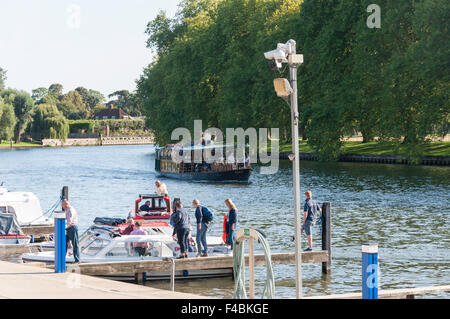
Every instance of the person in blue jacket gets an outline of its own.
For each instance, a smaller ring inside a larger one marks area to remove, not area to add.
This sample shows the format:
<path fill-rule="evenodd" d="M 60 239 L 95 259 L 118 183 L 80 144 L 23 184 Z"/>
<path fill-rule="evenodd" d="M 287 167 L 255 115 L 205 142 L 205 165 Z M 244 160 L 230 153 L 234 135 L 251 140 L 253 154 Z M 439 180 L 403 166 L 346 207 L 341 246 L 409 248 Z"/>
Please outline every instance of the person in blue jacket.
<path fill-rule="evenodd" d="M 207 219 L 204 215 L 204 211 L 209 209 L 205 206 L 201 206 L 198 199 L 194 199 L 192 203 L 195 209 L 195 214 L 197 226 L 197 234 L 196 239 L 198 250 L 197 257 L 208 257 L 207 251 L 208 247 L 207 248 L 207 243 L 206 236 L 209 225 L 210 220 Z"/>
<path fill-rule="evenodd" d="M 227 239 L 226 243 L 229 244 L 231 249 L 233 249 L 237 224 L 237 215 L 238 211 L 235 205 L 230 198 L 225 199 L 225 203 L 229 211 L 228 214 L 227 222 L 226 226 L 227 232 Z"/>
<path fill-rule="evenodd" d="M 173 217 L 174 228 L 174 232 L 176 232 L 177 236 L 177 240 L 180 247 L 180 256 L 177 258 L 188 258 L 188 238 L 190 231 L 191 225 L 190 227 L 189 217 L 188 213 L 184 210 L 181 201 L 177 201 L 175 208 L 176 210 Z"/>

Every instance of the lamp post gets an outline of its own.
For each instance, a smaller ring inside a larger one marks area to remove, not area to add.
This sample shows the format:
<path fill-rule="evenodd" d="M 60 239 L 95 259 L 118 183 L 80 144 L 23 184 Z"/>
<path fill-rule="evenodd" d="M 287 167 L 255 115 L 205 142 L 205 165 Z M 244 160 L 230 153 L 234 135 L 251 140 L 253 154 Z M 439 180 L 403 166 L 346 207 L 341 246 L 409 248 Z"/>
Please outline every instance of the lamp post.
<path fill-rule="evenodd" d="M 271 60 L 268 65 L 273 69 L 277 70 L 281 69 L 283 63 L 288 63 L 290 74 L 290 84 L 285 78 L 279 78 L 274 80 L 274 84 L 275 90 L 278 96 L 283 98 L 290 106 L 291 111 L 292 145 L 293 156 L 289 156 L 293 164 L 293 185 L 294 207 L 295 249 L 296 281 L 296 299 L 302 298 L 302 266 L 301 243 L 300 208 L 300 172 L 299 157 L 298 134 L 298 124 L 299 120 L 297 86 L 297 72 L 298 68 L 303 62 L 303 54 L 296 54 L 296 42 L 292 39 L 284 44 L 278 43 L 277 49 L 264 53 L 266 59 Z"/>

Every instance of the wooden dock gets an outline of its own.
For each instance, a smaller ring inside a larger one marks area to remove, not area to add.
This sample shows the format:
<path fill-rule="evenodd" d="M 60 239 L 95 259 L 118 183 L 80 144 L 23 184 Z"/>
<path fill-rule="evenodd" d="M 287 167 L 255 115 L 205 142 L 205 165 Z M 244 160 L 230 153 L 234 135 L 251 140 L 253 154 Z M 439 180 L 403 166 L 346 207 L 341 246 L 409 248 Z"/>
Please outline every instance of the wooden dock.
<path fill-rule="evenodd" d="M 440 286 L 436 286 L 413 288 L 407 288 L 387 290 L 378 290 L 378 299 L 414 299 L 415 296 L 419 295 L 430 294 L 440 292 L 450 292 L 450 285 L 444 285 Z M 330 295 L 314 296 L 306 297 L 305 299 L 362 299 L 362 293 L 354 293 L 334 294 Z"/>
<path fill-rule="evenodd" d="M 208 298 L 192 294 L 175 292 L 111 280 L 65 272 L 67 273 L 56 273 L 52 270 L 34 266 L 0 261 L 0 298 L 13 299 L 101 299 L 204 299 Z"/>
<path fill-rule="evenodd" d="M 140 278 L 139 274 L 147 273 L 147 277 L 151 276 L 151 272 L 172 272 L 172 263 L 170 259 L 166 260 L 153 260 L 131 261 L 115 262 L 93 263 L 87 263 L 75 265 L 67 264 L 67 272 L 77 269 L 81 274 L 90 275 L 103 276 L 108 275 L 126 273 L 136 274 L 136 278 Z M 174 259 L 175 270 L 195 270 L 204 269 L 227 268 L 233 268 L 233 256 L 223 256 L 219 257 L 207 257 L 179 259 Z M 328 262 L 328 251 L 312 251 L 302 253 L 302 263 Z M 273 253 L 271 256 L 272 264 L 295 264 L 295 253 Z M 265 265 L 265 258 L 263 254 L 254 254 L 255 266 Z M 248 256 L 247 254 L 245 263 L 248 265 Z"/>
<path fill-rule="evenodd" d="M 32 243 L 28 244 L 18 244 L 4 245 L 0 245 L 0 257 L 22 254 L 27 253 L 34 253 L 42 251 L 40 243 Z"/>

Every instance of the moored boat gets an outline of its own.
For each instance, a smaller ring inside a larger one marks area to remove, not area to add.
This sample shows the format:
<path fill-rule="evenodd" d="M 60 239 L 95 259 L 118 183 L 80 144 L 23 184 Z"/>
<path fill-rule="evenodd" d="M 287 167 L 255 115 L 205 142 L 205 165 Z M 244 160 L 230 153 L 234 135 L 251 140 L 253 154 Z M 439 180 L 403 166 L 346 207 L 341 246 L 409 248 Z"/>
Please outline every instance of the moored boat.
<path fill-rule="evenodd" d="M 179 246 L 173 237 L 155 225 L 155 227 L 150 227 L 149 235 L 119 235 L 112 227 L 96 225 L 89 228 L 80 238 L 80 257 L 81 263 L 93 263 L 127 261 L 156 260 L 162 260 L 165 258 L 175 258 L 179 256 L 180 251 Z M 176 277 L 181 278 L 200 278 L 230 276 L 232 273 L 232 268 L 217 268 L 219 269 L 200 270 L 185 272 L 176 272 Z M 207 236 L 208 246 L 208 254 L 211 256 L 229 256 L 233 253 L 228 247 L 224 246 L 220 238 L 211 237 Z M 23 254 L 21 259 L 25 262 L 37 262 L 54 263 L 54 251 L 46 251 L 36 253 Z M 147 274 L 148 280 L 163 279 L 170 279 L 170 272 L 151 272 Z M 141 257 L 133 248 L 133 243 L 148 244 L 148 253 Z M 134 274 L 122 274 L 114 275 L 106 274 L 103 276 L 120 279 L 130 279 L 134 278 Z M 66 259 L 67 264 L 74 262 L 73 256 L 68 255 Z M 188 255 L 190 257 L 195 257 L 197 253 L 194 248 Z"/>
<path fill-rule="evenodd" d="M 238 162 L 233 155 L 212 159 L 220 150 L 221 154 L 234 154 L 235 146 L 201 145 L 184 147 L 176 145 L 165 145 L 167 146 L 157 148 L 155 154 L 155 170 L 160 176 L 168 178 L 185 180 L 200 181 L 239 181 L 244 182 L 248 181 L 252 170 L 247 155 L 242 162 Z M 199 155 L 195 155 L 196 151 Z"/>
<path fill-rule="evenodd" d="M 4 187 L 0 185 L 0 212 L 15 214 L 18 223 L 21 227 L 30 226 L 53 226 L 53 220 L 43 214 L 38 197 L 34 194 L 30 192 L 10 192 Z"/>
<path fill-rule="evenodd" d="M 31 240 L 31 236 L 24 234 L 19 225 L 17 221 L 16 216 L 12 213 L 0 212 L 0 245 L 24 244 L 28 244 Z"/>

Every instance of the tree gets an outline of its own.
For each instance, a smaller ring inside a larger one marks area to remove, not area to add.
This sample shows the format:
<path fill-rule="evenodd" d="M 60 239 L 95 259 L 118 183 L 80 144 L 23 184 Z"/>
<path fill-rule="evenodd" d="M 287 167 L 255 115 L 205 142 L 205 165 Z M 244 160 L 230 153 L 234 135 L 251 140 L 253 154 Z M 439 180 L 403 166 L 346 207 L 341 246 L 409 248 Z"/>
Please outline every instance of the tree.
<path fill-rule="evenodd" d="M 31 127 L 31 133 L 33 138 L 41 140 L 45 138 L 60 139 L 66 139 L 68 135 L 69 131 L 69 125 L 67 120 L 55 105 L 43 104 L 39 104 L 35 109 L 33 113 L 33 121 Z"/>
<path fill-rule="evenodd" d="M 50 94 L 54 95 L 56 97 L 61 97 L 59 96 L 63 95 L 63 85 L 56 83 L 52 84 L 51 84 L 48 89 Z"/>
<path fill-rule="evenodd" d="M 0 67 L 0 90 L 6 89 L 5 88 L 5 83 L 7 78 L 6 75 L 7 71 Z"/>
<path fill-rule="evenodd" d="M 86 106 L 83 102 L 82 96 L 76 91 L 69 91 L 69 92 L 61 96 L 59 101 L 56 104 L 58 108 L 63 114 L 67 118 L 71 120 L 84 119 L 88 118 L 90 114 L 90 110 L 86 108 Z"/>
<path fill-rule="evenodd" d="M 117 106 L 128 114 L 132 116 L 139 116 L 142 114 L 140 109 L 139 104 L 135 95 L 127 90 L 119 90 L 107 95 L 110 100 L 106 105 L 108 106 L 112 105 Z"/>
<path fill-rule="evenodd" d="M 30 119 L 30 112 L 34 105 L 34 103 L 31 97 L 27 92 L 23 91 L 19 91 L 14 98 L 13 106 L 15 115 L 17 120 L 14 132 L 15 144 L 19 144 L 21 140 L 21 135 L 24 131 Z"/>
<path fill-rule="evenodd" d="M 16 119 L 12 105 L 4 103 L 1 97 L 0 98 L 0 145 L 2 140 L 8 140 L 12 138 L 14 134 L 14 128 L 16 124 Z"/>
<path fill-rule="evenodd" d="M 38 104 L 43 103 L 43 99 L 49 94 L 49 89 L 42 87 L 41 88 L 33 89 L 32 92 L 32 98 L 35 104 Z"/>
<path fill-rule="evenodd" d="M 89 90 L 83 87 L 78 87 L 74 90 L 77 92 L 81 95 L 83 102 L 84 103 L 86 108 L 92 111 L 95 106 L 100 104 L 104 102 L 105 101 L 105 97 L 98 91 L 90 89 Z"/>

